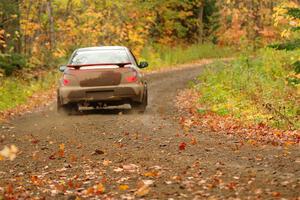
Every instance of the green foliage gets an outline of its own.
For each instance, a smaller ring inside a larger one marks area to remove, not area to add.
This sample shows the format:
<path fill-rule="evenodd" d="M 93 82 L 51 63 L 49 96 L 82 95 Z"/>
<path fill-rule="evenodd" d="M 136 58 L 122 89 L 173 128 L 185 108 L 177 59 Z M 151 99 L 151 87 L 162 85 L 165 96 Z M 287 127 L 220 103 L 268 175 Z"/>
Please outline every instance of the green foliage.
<path fill-rule="evenodd" d="M 298 8 L 288 8 L 288 13 L 286 14 L 290 15 L 290 16 L 295 18 L 300 19 L 300 9 Z"/>
<path fill-rule="evenodd" d="M 268 47 L 273 48 L 277 50 L 283 50 L 292 51 L 300 48 L 300 39 L 295 39 L 297 40 L 289 41 L 284 43 L 274 44 L 269 45 Z"/>
<path fill-rule="evenodd" d="M 298 38 L 294 39 L 294 40 L 279 44 L 275 44 L 268 46 L 271 48 L 273 48 L 277 50 L 281 50 L 292 51 L 296 50 L 300 48 L 300 39 Z M 286 8 L 287 10 L 287 15 L 295 20 L 296 19 L 300 20 L 300 9 L 298 8 Z M 296 85 L 300 84 L 300 80 L 299 76 L 294 76 L 290 74 L 286 78 L 288 82 L 291 85 L 298 86 Z M 296 75 L 300 73 L 300 61 L 298 60 L 291 65 L 294 67 L 294 71 L 296 74 Z M 300 27 L 298 26 L 292 26 L 291 24 L 290 30 L 296 32 L 300 30 Z"/>
<path fill-rule="evenodd" d="M 299 96 L 295 87 L 286 83 L 286 78 L 290 72 L 293 61 L 291 58 L 295 57 L 300 52 L 283 52 L 270 49 L 262 49 L 259 53 L 259 57 L 254 59 L 250 59 L 246 56 L 242 56 L 238 59 L 229 63 L 217 63 L 205 69 L 203 74 L 199 76 L 200 83 L 194 86 L 200 91 L 202 96 L 199 101 L 208 106 L 208 109 L 221 115 L 225 115 L 229 114 L 245 121 L 258 123 L 262 122 L 271 125 L 282 128 L 286 128 L 290 127 L 295 128 L 300 128 L 299 115 L 300 107 L 297 100 Z"/>
<path fill-rule="evenodd" d="M 48 90 L 50 88 L 54 86 L 52 85 L 56 82 L 58 75 L 59 74 L 55 73 L 52 72 L 38 79 L 39 80 L 33 79 L 22 79 L 15 77 L 11 77 L 3 79 L 0 78 L 0 111 L 1 111 L 13 108 L 21 104 L 27 103 L 28 97 L 32 96 L 35 92 L 40 91 Z"/>
<path fill-rule="evenodd" d="M 18 69 L 22 69 L 25 65 L 26 67 L 26 58 L 21 54 L 13 53 L 15 54 L 0 54 L 0 70 L 2 69 L 7 76 L 12 74 L 14 70 Z"/>
<path fill-rule="evenodd" d="M 294 64 L 293 62 L 294 70 L 296 73 L 296 74 L 300 74 L 300 61 L 296 61 Z"/>
<path fill-rule="evenodd" d="M 284 42 L 286 43 L 281 43 L 277 44 L 269 45 L 270 48 L 273 48 L 277 50 L 285 50 L 290 51 L 295 50 L 299 48 L 300 48 L 300 39 L 295 39 L 295 40 Z M 294 19 L 300 19 L 300 9 L 298 8 L 287 8 L 286 7 L 287 11 L 286 15 L 293 18 Z M 299 30 L 300 30 L 300 27 L 291 26 L 290 29 L 295 32 Z"/>
<path fill-rule="evenodd" d="M 217 5 L 217 0 L 205 0 L 204 3 L 204 14 L 203 18 L 205 35 L 207 37 L 206 41 L 210 41 L 214 43 L 215 45 L 217 42 L 217 38 L 216 33 L 219 28 L 220 28 L 220 24 L 219 20 L 220 16 L 220 9 Z"/>
<path fill-rule="evenodd" d="M 192 1 L 188 0 L 184 0 L 180 1 L 176 0 L 167 0 L 163 1 L 151 1 L 151 7 L 155 12 L 155 23 L 151 30 L 152 36 L 155 41 L 164 44 L 175 44 L 180 40 L 186 42 L 197 42 L 201 25 L 199 18 L 200 9 L 203 8 L 203 1 L 201 0 Z M 206 17 L 208 18 L 210 13 L 208 12 Z"/>

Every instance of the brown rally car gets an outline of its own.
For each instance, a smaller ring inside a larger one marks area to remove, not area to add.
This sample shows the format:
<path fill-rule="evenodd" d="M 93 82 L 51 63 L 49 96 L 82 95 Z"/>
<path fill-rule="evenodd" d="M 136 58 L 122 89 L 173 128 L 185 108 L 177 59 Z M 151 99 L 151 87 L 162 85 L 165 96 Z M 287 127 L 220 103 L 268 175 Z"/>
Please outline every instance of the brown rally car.
<path fill-rule="evenodd" d="M 96 108 L 100 107 L 121 105 L 126 104 L 130 104 L 132 108 L 140 112 L 144 112 L 146 108 L 148 96 L 147 85 L 142 75 L 139 70 L 139 68 L 144 68 L 148 66 L 147 62 L 138 63 L 135 57 L 128 48 L 119 46 L 105 46 L 101 47 L 93 47 L 77 49 L 72 55 L 67 65 L 65 66 L 60 66 L 59 70 L 64 73 L 59 82 L 59 87 L 57 91 L 57 107 L 58 111 L 64 111 L 70 114 L 78 111 L 80 107 L 91 107 Z"/>

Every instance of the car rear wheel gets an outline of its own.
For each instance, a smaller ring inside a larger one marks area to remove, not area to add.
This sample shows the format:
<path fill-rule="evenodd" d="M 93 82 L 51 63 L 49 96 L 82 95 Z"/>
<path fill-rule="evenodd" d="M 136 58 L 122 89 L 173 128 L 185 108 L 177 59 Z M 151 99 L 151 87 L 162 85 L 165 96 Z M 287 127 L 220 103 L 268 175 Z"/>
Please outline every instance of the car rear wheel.
<path fill-rule="evenodd" d="M 63 105 L 60 100 L 59 95 L 57 98 L 57 112 L 60 114 L 74 115 L 78 113 L 79 109 L 79 108 L 77 104 L 69 104 Z"/>
<path fill-rule="evenodd" d="M 63 105 L 61 103 L 60 98 L 57 94 L 57 112 L 60 113 L 63 109 Z"/>
<path fill-rule="evenodd" d="M 146 109 L 148 102 L 148 92 L 146 88 L 144 93 L 142 102 L 135 102 L 132 104 L 131 105 L 133 110 L 138 111 L 140 113 L 144 113 Z"/>

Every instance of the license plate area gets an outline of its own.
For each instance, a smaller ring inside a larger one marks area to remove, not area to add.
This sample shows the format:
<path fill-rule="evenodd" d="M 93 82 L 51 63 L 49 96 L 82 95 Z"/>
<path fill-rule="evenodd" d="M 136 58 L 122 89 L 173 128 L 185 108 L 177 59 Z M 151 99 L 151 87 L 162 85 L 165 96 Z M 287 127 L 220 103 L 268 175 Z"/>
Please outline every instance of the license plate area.
<path fill-rule="evenodd" d="M 86 97 L 89 99 L 100 100 L 104 100 L 109 98 L 113 96 L 114 91 L 112 90 L 108 90 L 110 91 L 90 91 L 86 92 Z"/>

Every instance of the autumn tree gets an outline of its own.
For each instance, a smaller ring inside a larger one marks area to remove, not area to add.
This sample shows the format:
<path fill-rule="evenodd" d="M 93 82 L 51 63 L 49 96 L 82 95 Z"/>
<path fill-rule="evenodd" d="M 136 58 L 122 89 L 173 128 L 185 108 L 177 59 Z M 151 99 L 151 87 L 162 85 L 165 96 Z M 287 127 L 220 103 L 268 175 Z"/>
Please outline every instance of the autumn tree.
<path fill-rule="evenodd" d="M 279 50 L 293 51 L 294 50 L 300 49 L 300 34 L 299 36 L 300 28 L 300 3 L 297 1 L 292 1 L 290 2 L 285 2 L 279 5 L 275 10 L 276 11 L 274 15 L 275 19 L 275 25 L 282 28 L 282 32 L 281 36 L 285 41 L 282 43 L 280 43 L 269 45 L 269 47 Z M 299 85 L 300 83 L 300 58 L 298 58 L 292 65 L 294 69 L 287 78 L 288 82 L 293 85 Z"/>
<path fill-rule="evenodd" d="M 23 67 L 25 65 L 25 61 L 24 57 L 20 54 L 21 50 L 20 29 L 20 19 L 19 0 L 1 0 L 0 3 L 0 75 L 3 71 L 7 74 L 11 74 L 14 69 Z"/>
<path fill-rule="evenodd" d="M 218 2 L 220 10 L 220 27 L 218 33 L 218 37 L 219 43 L 227 45 L 241 45 L 242 43 L 250 45 L 255 48 L 262 46 L 271 42 L 279 38 L 278 32 L 274 29 L 272 17 L 273 9 L 281 0 L 264 0 L 260 1 L 256 0 L 229 0 L 225 2 Z"/>

